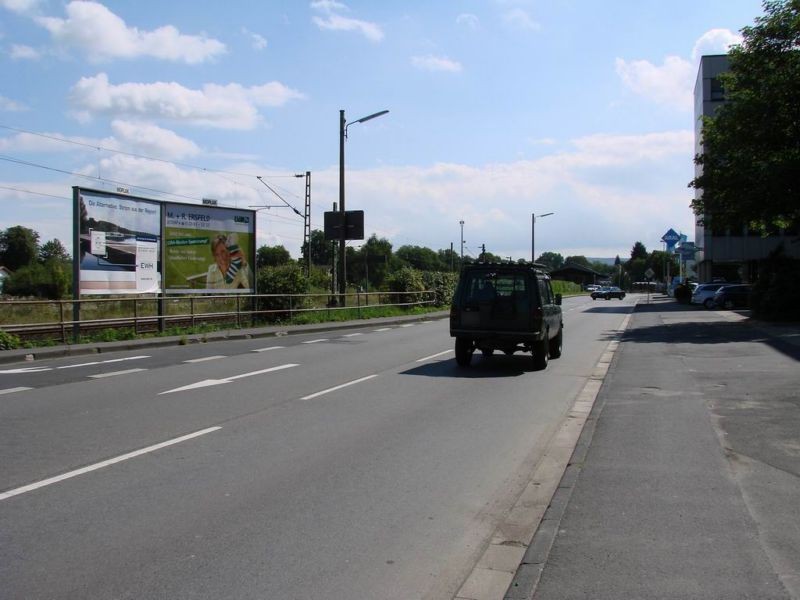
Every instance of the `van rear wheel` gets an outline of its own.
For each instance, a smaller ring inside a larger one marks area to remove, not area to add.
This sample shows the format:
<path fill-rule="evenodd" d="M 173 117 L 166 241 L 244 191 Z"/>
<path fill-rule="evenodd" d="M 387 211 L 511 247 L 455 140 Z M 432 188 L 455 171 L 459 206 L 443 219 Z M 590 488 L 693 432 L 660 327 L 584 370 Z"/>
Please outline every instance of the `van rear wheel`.
<path fill-rule="evenodd" d="M 546 334 L 545 337 L 542 341 L 535 344 L 533 348 L 533 365 L 535 370 L 543 370 L 547 367 L 549 359 L 549 346 L 548 337 Z"/>
<path fill-rule="evenodd" d="M 455 343 L 455 356 L 457 364 L 462 367 L 466 367 L 469 366 L 472 358 L 473 350 L 471 340 L 464 338 L 456 338 Z"/>
<path fill-rule="evenodd" d="M 549 345 L 549 352 L 550 358 L 556 359 L 560 357 L 562 353 L 563 341 L 563 326 L 559 331 L 558 335 L 554 338 L 550 340 Z"/>

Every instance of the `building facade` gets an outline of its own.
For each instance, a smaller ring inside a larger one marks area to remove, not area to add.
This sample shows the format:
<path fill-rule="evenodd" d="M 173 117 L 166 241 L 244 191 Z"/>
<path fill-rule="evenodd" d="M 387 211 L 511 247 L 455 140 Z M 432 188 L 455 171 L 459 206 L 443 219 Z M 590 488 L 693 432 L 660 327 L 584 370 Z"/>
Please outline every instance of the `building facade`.
<path fill-rule="evenodd" d="M 782 244 L 786 254 L 800 258 L 800 244 L 791 242 L 797 237 L 797 232 L 785 231 L 764 237 L 759 232 L 749 231 L 746 226 L 736 229 L 715 229 L 712 216 L 702 215 L 703 222 L 696 222 L 695 243 L 700 249 L 696 255 L 696 271 L 700 282 L 707 282 L 720 277 L 728 281 L 753 282 L 757 276 L 759 263 Z M 702 154 L 702 116 L 712 116 L 725 101 L 724 92 L 718 77 L 729 69 L 728 55 L 710 55 L 701 57 L 694 93 L 695 143 L 695 154 Z M 695 164 L 695 176 L 699 176 L 703 169 Z M 702 190 L 695 189 L 695 197 L 702 197 Z"/>

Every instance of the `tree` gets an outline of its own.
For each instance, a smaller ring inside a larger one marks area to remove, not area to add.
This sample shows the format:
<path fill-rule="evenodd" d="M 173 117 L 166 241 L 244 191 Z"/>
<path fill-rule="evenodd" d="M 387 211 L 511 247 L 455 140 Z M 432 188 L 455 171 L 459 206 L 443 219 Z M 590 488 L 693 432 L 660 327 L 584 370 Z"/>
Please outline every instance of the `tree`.
<path fill-rule="evenodd" d="M 409 266 L 422 271 L 439 271 L 444 269 L 437 254 L 429 248 L 417 246 L 405 245 L 396 250 L 395 255 Z"/>
<path fill-rule="evenodd" d="M 290 263 L 292 259 L 288 250 L 283 245 L 273 246 L 262 245 L 257 251 L 257 266 L 259 269 L 263 267 L 274 267 L 284 265 Z"/>
<path fill-rule="evenodd" d="M 637 241 L 634 245 L 631 252 L 631 260 L 642 259 L 647 259 L 647 250 L 645 246 L 641 242 Z"/>
<path fill-rule="evenodd" d="M 720 76 L 727 102 L 711 117 L 704 118 L 702 127 L 703 153 L 696 156 L 695 162 L 703 172 L 688 185 L 702 191 L 702 196 L 692 202 L 693 211 L 716 229 L 741 229 L 742 225 L 765 234 L 780 228 L 797 229 L 800 224 L 800 177 L 800 117 L 798 112 L 800 94 L 800 3 L 796 0 L 770 0 L 763 3 L 765 14 L 755 20 L 755 25 L 742 30 L 743 42 L 729 50 L 729 72 Z"/>
<path fill-rule="evenodd" d="M 588 268 L 591 268 L 591 264 L 586 257 L 581 255 L 571 256 L 566 257 L 565 261 L 565 265 L 569 264 L 576 265 Z"/>
<path fill-rule="evenodd" d="M 33 230 L 22 226 L 14 226 L 0 232 L 0 263 L 12 271 L 31 264 L 37 260 L 39 249 L 38 243 L 39 239 L 39 234 Z"/>
<path fill-rule="evenodd" d="M 71 262 L 71 257 L 59 239 L 56 238 L 43 244 L 39 250 L 38 258 L 39 262 L 43 264 L 49 262 L 47 261 L 56 260 L 62 262 Z"/>
<path fill-rule="evenodd" d="M 564 264 L 564 259 L 562 255 L 558 253 L 550 252 L 544 252 L 537 258 L 536 262 L 546 265 L 552 270 L 560 269 Z"/>
<path fill-rule="evenodd" d="M 460 258 L 456 251 L 449 249 L 441 249 L 437 252 L 440 264 L 443 265 L 443 269 L 450 271 L 454 271 L 458 269 Z"/>
<path fill-rule="evenodd" d="M 309 243 L 304 243 L 301 249 L 303 260 L 307 260 L 309 248 L 311 253 L 311 262 L 315 265 L 325 265 L 327 266 L 332 264 L 332 241 L 325 240 L 323 230 L 312 230 L 309 239 Z"/>

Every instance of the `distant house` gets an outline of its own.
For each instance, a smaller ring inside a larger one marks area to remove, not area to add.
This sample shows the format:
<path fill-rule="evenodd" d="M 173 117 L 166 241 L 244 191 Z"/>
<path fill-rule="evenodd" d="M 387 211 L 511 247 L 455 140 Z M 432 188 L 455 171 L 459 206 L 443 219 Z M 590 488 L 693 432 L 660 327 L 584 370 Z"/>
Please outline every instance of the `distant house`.
<path fill-rule="evenodd" d="M 561 268 L 550 271 L 551 278 L 555 280 L 569 281 L 583 286 L 595 284 L 601 280 L 605 280 L 607 276 L 596 271 L 588 267 L 571 263 L 568 263 Z"/>

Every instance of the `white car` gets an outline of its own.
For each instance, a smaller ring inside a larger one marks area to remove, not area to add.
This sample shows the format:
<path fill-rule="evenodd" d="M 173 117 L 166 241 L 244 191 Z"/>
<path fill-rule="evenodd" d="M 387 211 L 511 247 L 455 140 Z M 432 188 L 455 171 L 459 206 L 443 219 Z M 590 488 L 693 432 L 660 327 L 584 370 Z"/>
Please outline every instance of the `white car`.
<path fill-rule="evenodd" d="M 716 291 L 725 284 L 721 283 L 710 283 L 706 284 L 700 284 L 695 288 L 691 298 L 691 304 L 702 305 L 707 309 L 711 309 L 715 307 L 715 304 L 713 298 Z"/>

